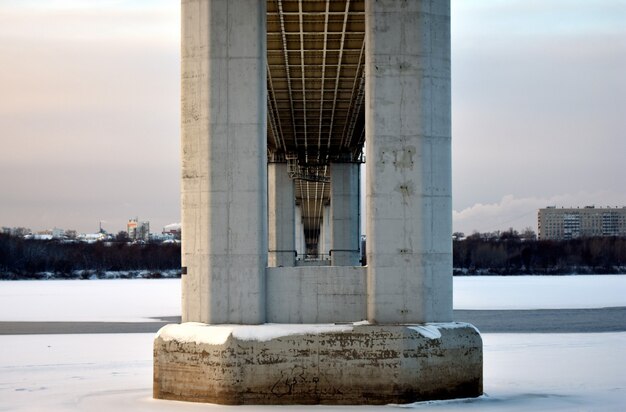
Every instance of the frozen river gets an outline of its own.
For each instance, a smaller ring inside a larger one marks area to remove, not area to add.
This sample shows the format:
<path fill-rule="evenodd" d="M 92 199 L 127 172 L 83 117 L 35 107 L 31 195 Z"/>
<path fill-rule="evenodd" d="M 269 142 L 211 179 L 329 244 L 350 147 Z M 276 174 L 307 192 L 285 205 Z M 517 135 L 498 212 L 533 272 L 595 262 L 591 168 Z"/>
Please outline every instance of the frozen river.
<path fill-rule="evenodd" d="M 153 333 L 0 335 L 0 411 L 206 411 L 334 411 L 389 410 L 404 408 L 444 411 L 566 411 L 573 410 L 626 411 L 626 332 L 588 333 L 483 333 L 484 349 L 484 387 L 486 395 L 478 399 L 419 403 L 406 406 L 366 407 L 226 407 L 151 400 Z M 75 322 L 132 322 L 134 328 L 156 322 L 155 317 L 179 316 L 180 280 L 29 281 L 0 282 L 0 321 Z M 523 313 L 566 313 L 573 321 L 595 310 L 614 310 L 615 322 L 623 322 L 624 313 L 618 308 L 626 306 L 626 276 L 509 277 L 455 278 L 455 313 L 483 314 L 490 319 L 507 312 L 519 323 Z"/>
<path fill-rule="evenodd" d="M 0 321 L 76 321 L 143 322 L 162 317 L 180 316 L 180 279 L 129 279 L 125 280 L 63 280 L 41 281 L 0 281 Z M 565 309 L 581 309 L 611 307 L 626 307 L 626 275 L 582 275 L 578 276 L 525 276 L 503 277 L 454 277 L 454 309 L 461 310 Z"/>

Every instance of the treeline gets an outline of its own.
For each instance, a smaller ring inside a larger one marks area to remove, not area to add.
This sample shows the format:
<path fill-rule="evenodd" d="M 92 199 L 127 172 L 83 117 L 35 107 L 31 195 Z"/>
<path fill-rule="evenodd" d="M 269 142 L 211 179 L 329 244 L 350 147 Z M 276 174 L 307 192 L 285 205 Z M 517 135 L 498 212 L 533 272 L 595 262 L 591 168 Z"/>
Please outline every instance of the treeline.
<path fill-rule="evenodd" d="M 606 237 L 582 238 L 562 241 L 536 240 L 535 233 L 510 231 L 487 233 L 475 233 L 467 237 L 457 234 L 453 236 L 453 263 L 455 275 L 491 275 L 598 273 L 626 273 L 626 238 Z M 143 277 L 159 277 L 166 271 L 179 271 L 181 266 L 180 255 L 180 243 L 147 243 L 143 244 L 120 242 L 73 243 L 51 240 L 37 240 L 0 234 L 0 279 L 57 278 L 79 278 L 106 277 L 109 272 L 148 271 Z"/>
<path fill-rule="evenodd" d="M 537 240 L 534 236 L 521 234 L 511 229 L 509 231 L 490 233 L 475 233 L 465 238 L 455 237 L 453 244 L 453 264 L 456 274 L 493 274 L 502 275 L 525 274 L 613 273 L 626 273 L 626 238 L 612 237 L 595 237 L 566 240 Z"/>
<path fill-rule="evenodd" d="M 149 243 L 143 244 L 120 242 L 97 242 L 93 243 L 75 242 L 71 243 L 52 240 L 44 240 L 26 239 L 5 234 L 0 234 L 0 279 L 15 279 L 40 278 L 42 273 L 52 274 L 56 278 L 74 278 L 98 276 L 104 272 L 148 270 L 154 272 L 154 277 L 158 277 L 161 271 L 176 269 L 180 269 L 180 245 L 172 243 Z"/>

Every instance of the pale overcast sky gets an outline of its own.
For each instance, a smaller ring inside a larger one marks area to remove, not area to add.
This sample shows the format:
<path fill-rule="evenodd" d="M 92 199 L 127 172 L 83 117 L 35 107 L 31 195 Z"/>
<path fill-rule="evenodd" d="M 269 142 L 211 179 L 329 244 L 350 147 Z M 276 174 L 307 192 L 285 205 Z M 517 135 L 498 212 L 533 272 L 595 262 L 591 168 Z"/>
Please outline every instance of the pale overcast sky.
<path fill-rule="evenodd" d="M 119 232 L 131 216 L 150 221 L 153 232 L 179 219 L 179 78 L 180 6 L 178 0 L 0 0 L 0 226 L 25 226 L 36 230 L 57 227 L 96 231 L 100 220 L 108 231 Z M 545 206 L 626 205 L 626 0 L 452 0 L 452 61 L 454 224 L 456 231 L 536 228 L 536 208 Z"/>

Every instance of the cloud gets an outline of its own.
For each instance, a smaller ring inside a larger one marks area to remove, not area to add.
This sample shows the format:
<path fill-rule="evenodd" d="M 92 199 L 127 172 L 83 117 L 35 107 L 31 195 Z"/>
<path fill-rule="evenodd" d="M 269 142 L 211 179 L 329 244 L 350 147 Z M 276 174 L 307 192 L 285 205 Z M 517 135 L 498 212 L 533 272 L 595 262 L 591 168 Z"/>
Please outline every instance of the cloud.
<path fill-rule="evenodd" d="M 506 194 L 513 194 L 516 199 L 540 199 L 549 205 L 552 196 L 559 193 L 598 192 L 623 193 L 624 181 L 623 154 L 626 150 L 626 122 L 623 114 L 626 110 L 626 57 L 625 26 L 614 22 L 626 19 L 626 3 L 611 0 L 587 1 L 487 0 L 483 2 L 453 1 L 452 48 L 452 103 L 453 179 L 455 210 L 464 210 L 477 204 L 498 205 Z M 576 205 L 590 202 L 583 196 L 570 203 Z M 484 228 L 490 224 L 476 221 L 477 228 Z M 595 203 L 615 202 L 599 199 Z M 534 218 L 525 222 L 535 225 Z M 499 229 L 497 221 L 490 223 Z"/>
<path fill-rule="evenodd" d="M 478 203 L 459 211 L 453 211 L 453 224 L 454 230 L 468 234 L 474 231 L 485 232 L 499 230 L 505 230 L 511 227 L 519 230 L 529 226 L 537 231 L 537 210 L 546 206 L 567 207 L 583 207 L 589 205 L 594 205 L 598 207 L 626 207 L 626 193 L 621 193 L 601 191 L 591 193 L 582 191 L 581 192 L 561 194 L 549 197 L 519 197 L 509 194 L 504 196 L 499 202 L 486 204 Z"/>

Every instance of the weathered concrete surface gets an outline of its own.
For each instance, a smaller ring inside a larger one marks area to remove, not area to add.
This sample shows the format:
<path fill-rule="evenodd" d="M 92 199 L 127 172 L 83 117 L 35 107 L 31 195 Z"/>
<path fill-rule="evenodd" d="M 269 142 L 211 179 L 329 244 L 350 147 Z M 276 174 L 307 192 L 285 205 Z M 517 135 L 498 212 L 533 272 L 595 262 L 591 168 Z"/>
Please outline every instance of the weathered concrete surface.
<path fill-rule="evenodd" d="M 331 248 L 331 240 L 330 217 L 330 205 L 324 205 L 322 211 L 322 220 L 320 229 L 320 233 L 319 248 L 318 253 L 321 255 L 329 256 L 329 252 Z"/>
<path fill-rule="evenodd" d="M 482 342 L 479 334 L 471 325 L 454 323 L 445 324 L 382 326 L 368 325 L 348 327 L 340 325 L 320 333 L 286 334 L 264 341 L 250 340 L 255 336 L 267 336 L 267 329 L 277 325 L 239 326 L 245 328 L 257 328 L 258 332 L 250 331 L 224 333 L 224 326 L 195 325 L 181 334 L 175 330 L 182 325 L 170 325 L 160 331 L 154 343 L 154 398 L 226 404 L 371 404 L 408 403 L 422 400 L 473 397 L 482 395 Z M 213 337 L 207 327 L 216 330 Z"/>
<path fill-rule="evenodd" d="M 368 293 L 368 320 L 378 323 L 403 323 L 446 322 L 452 320 L 452 247 L 451 158 L 450 5 L 448 0 L 435 1 L 365 0 L 366 26 L 366 90 L 365 99 L 367 144 L 366 174 Z"/>
<path fill-rule="evenodd" d="M 331 238 L 330 257 L 332 266 L 359 266 L 360 255 L 359 251 L 360 239 L 360 167 L 360 163 L 332 163 L 330 167 L 331 183 L 331 193 L 330 216 Z"/>
<path fill-rule="evenodd" d="M 295 265 L 296 254 L 295 225 L 295 184 L 288 174 L 288 168 L 286 163 L 277 163 L 273 162 L 268 164 L 268 245 L 269 249 L 268 254 L 268 267 L 290 267 Z"/>
<path fill-rule="evenodd" d="M 267 322 L 274 323 L 317 323 L 354 322 L 363 320 L 367 317 L 366 304 L 366 274 L 365 267 L 337 266 L 317 266 L 302 266 L 294 268 L 267 268 L 266 275 L 266 282 Z"/>
<path fill-rule="evenodd" d="M 182 320 L 214 323 L 245 323 L 256 324 L 265 322 L 265 269 L 267 265 L 267 187 L 266 76 L 266 2 L 254 0 L 182 0 L 181 94 L 182 176 L 182 265 L 188 269 L 182 280 Z"/>
<path fill-rule="evenodd" d="M 302 207 L 297 205 L 295 209 L 295 228 L 294 228 L 296 244 L 296 249 L 298 257 L 303 257 L 306 253 L 306 239 L 304 231 L 304 225 L 302 215 Z"/>

